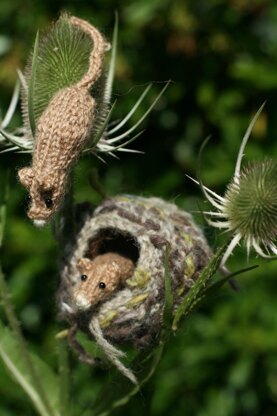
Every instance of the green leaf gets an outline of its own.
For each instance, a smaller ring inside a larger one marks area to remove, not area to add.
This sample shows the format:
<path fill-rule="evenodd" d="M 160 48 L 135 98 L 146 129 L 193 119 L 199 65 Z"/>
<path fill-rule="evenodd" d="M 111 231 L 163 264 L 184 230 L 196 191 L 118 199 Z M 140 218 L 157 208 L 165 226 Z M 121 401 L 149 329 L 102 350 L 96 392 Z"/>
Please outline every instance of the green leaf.
<path fill-rule="evenodd" d="M 234 277 L 252 270 L 260 266 L 256 265 L 255 265 L 250 267 L 238 270 L 238 271 L 231 273 L 230 273 L 226 276 L 219 279 L 210 285 L 205 289 L 204 290 L 203 295 L 205 298 L 213 294 L 218 291 L 221 287 L 231 279 Z"/>
<path fill-rule="evenodd" d="M 28 396 L 36 409 L 40 415 L 47 416 L 50 414 L 46 408 L 37 391 L 36 386 L 34 386 L 24 359 L 22 359 L 22 355 L 16 339 L 10 330 L 1 323 L 0 324 L 0 357 L 12 377 L 22 388 Z M 48 394 L 49 401 L 54 409 L 58 409 L 58 395 L 59 387 L 57 378 L 49 366 L 35 355 L 31 353 L 30 355 L 35 369 L 39 375 L 41 383 Z M 53 415 L 59 415 L 59 411 L 53 411 Z"/>
<path fill-rule="evenodd" d="M 204 269 L 197 280 L 176 311 L 175 316 L 173 321 L 172 330 L 176 331 L 181 318 L 187 316 L 201 301 L 202 296 L 205 289 L 208 283 L 217 271 L 228 244 L 225 244 L 223 247 L 219 248 L 212 258 L 208 264 Z"/>

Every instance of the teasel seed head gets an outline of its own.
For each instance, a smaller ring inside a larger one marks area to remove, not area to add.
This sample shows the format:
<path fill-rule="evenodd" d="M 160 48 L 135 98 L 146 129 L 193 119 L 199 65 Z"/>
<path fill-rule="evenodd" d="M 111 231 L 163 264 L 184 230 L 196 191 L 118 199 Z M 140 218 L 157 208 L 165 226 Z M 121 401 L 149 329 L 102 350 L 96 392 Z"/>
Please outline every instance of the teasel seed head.
<path fill-rule="evenodd" d="M 246 132 L 239 150 L 234 175 L 223 197 L 203 185 L 200 179 L 197 183 L 200 185 L 203 192 L 208 201 L 212 204 L 216 211 L 204 211 L 208 224 L 214 227 L 227 231 L 232 234 L 232 238 L 228 247 L 223 257 L 221 265 L 223 267 L 236 246 L 243 239 L 246 245 L 248 256 L 251 248 L 255 250 L 257 254 L 263 257 L 269 258 L 273 255 L 277 255 L 276 241 L 277 237 L 277 162 L 271 159 L 267 159 L 250 163 L 241 169 L 241 164 L 246 144 L 256 121 L 264 106 L 263 104 L 258 111 L 251 122 Z"/>
<path fill-rule="evenodd" d="M 277 162 L 269 159 L 264 161 L 251 163 L 241 172 L 239 183 L 231 182 L 228 187 L 225 197 L 226 200 L 225 205 L 226 217 L 228 217 L 231 229 L 239 233 L 248 241 L 261 241 L 268 244 L 277 237 Z"/>

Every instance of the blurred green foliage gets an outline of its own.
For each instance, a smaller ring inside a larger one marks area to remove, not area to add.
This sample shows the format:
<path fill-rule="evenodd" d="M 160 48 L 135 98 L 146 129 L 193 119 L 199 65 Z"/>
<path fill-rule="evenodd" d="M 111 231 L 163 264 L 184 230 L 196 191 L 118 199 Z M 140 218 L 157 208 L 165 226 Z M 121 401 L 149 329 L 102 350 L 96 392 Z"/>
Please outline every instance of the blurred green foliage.
<path fill-rule="evenodd" d="M 99 196 L 89 185 L 88 170 L 97 167 L 104 191 L 110 195 L 124 192 L 159 196 L 172 200 L 185 209 L 195 211 L 202 199 L 200 191 L 184 174 L 196 175 L 197 155 L 203 139 L 212 133 L 212 139 L 205 151 L 202 172 L 204 183 L 221 194 L 232 175 L 238 148 L 249 121 L 264 100 L 267 104 L 254 129 L 246 151 L 245 160 L 259 159 L 267 156 L 277 157 L 276 129 L 277 90 L 277 3 L 266 0 L 144 0 L 133 2 L 129 0 L 112 0 L 74 1 L 2 0 L 0 4 L 0 71 L 1 111 L 6 110 L 17 75 L 15 70 L 24 66 L 38 27 L 42 30 L 65 9 L 98 25 L 109 39 L 112 34 L 115 9 L 120 14 L 119 45 L 114 94 L 118 102 L 117 117 L 124 115 L 139 96 L 147 82 L 155 81 L 153 91 L 140 109 L 141 114 L 161 87 L 159 83 L 169 79 L 173 82 L 145 123 L 146 132 L 132 145 L 146 155 L 122 154 L 119 161 L 109 157 L 106 165 L 91 157 L 84 158 L 77 167 L 74 184 L 76 201 L 100 202 Z M 249 264 L 260 264 L 259 268 L 240 278 L 241 291 L 235 294 L 227 287 L 193 316 L 172 340 L 154 377 L 125 407 L 114 414 L 141 415 L 195 415 L 200 416 L 277 415 L 277 314 L 276 310 L 277 264 L 250 257 Z M 35 229 L 25 216 L 25 192 L 17 183 L 16 170 L 30 161 L 28 155 L 0 154 L 0 199 L 7 168 L 11 170 L 11 185 L 6 233 L 1 259 L 15 306 L 22 323 L 22 328 L 32 350 L 54 367 L 57 357 L 55 335 L 59 329 L 56 320 L 55 292 L 58 284 L 58 249 L 50 229 Z M 81 364 L 72 356 L 72 388 L 77 405 L 81 410 L 89 406 L 103 382 L 111 374 Z M 4 367 L 0 363 L 0 416 L 32 415 L 33 411 L 20 388 L 8 376 Z M 228 265 L 235 270 L 246 266 L 245 249 L 238 249 Z M 217 245 L 224 236 L 217 236 L 203 224 L 212 245 Z M 13 126 L 21 125 L 19 111 Z M 2 308 L 0 314 L 5 323 Z"/>

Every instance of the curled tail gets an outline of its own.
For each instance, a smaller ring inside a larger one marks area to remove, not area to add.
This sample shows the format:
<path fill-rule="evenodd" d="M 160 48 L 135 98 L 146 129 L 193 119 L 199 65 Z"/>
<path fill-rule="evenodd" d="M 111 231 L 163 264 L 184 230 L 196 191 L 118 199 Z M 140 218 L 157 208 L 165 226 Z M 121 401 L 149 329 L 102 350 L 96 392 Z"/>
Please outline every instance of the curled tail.
<path fill-rule="evenodd" d="M 90 37 L 93 41 L 93 48 L 90 56 L 89 63 L 89 67 L 86 73 L 80 81 L 75 85 L 78 87 L 90 88 L 98 79 L 101 75 L 104 58 L 104 54 L 110 46 L 106 41 L 102 35 L 95 27 L 91 25 L 87 22 L 74 16 L 69 19 L 72 24 L 80 29 Z"/>

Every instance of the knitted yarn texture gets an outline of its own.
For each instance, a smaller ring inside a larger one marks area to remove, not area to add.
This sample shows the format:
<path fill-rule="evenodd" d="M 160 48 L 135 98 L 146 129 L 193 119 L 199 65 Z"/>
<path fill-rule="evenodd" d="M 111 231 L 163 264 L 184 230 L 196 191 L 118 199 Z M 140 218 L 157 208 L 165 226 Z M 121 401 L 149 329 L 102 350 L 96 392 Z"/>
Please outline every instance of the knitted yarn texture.
<path fill-rule="evenodd" d="M 91 40 L 91 50 L 87 71 L 77 83 L 70 85 L 59 90 L 55 93 L 38 119 L 35 134 L 35 147 L 31 167 L 25 167 L 18 172 L 20 182 L 28 189 L 31 199 L 28 215 L 36 225 L 44 225 L 57 210 L 62 202 L 71 166 L 77 158 L 86 143 L 89 139 L 95 122 L 96 101 L 91 95 L 91 88 L 99 79 L 103 71 L 104 53 L 107 48 L 107 44 L 100 32 L 93 26 L 80 18 L 63 16 L 60 20 L 67 19 L 74 37 L 74 31 L 80 32 Z M 74 66 L 71 71 L 74 73 Z"/>
<path fill-rule="evenodd" d="M 88 215 L 82 228 L 76 238 L 76 243 L 61 274 L 61 283 L 59 293 L 59 307 L 61 317 L 93 337 L 117 368 L 132 380 L 133 376 L 129 369 L 123 368 L 119 358 L 123 353 L 112 344 L 131 344 L 138 348 L 149 347 L 158 341 L 161 329 L 164 304 L 164 284 L 165 248 L 168 247 L 168 265 L 171 285 L 174 296 L 174 310 L 178 306 L 197 278 L 209 259 L 210 250 L 201 231 L 195 224 L 190 214 L 179 209 L 175 205 L 158 198 L 147 198 L 125 195 L 106 200 L 97 207 L 92 215 Z M 109 262 L 115 261 L 114 270 L 128 270 L 119 283 L 109 288 L 110 282 L 119 281 L 119 275 L 114 274 L 112 279 L 105 273 L 94 277 L 92 271 L 98 261 L 105 268 Z M 82 282 L 84 274 L 89 274 L 89 278 L 97 288 L 92 297 L 88 282 Z M 107 296 L 101 295 L 107 288 Z M 81 298 L 78 302 L 78 296 L 81 292 Z M 108 259 L 111 254 L 116 257 Z M 84 285 L 88 285 L 86 290 Z"/>

